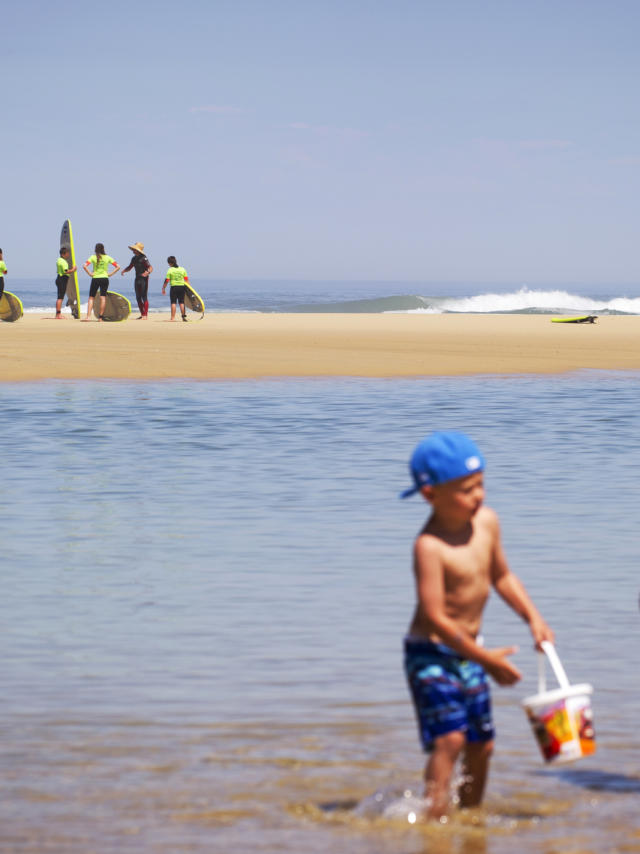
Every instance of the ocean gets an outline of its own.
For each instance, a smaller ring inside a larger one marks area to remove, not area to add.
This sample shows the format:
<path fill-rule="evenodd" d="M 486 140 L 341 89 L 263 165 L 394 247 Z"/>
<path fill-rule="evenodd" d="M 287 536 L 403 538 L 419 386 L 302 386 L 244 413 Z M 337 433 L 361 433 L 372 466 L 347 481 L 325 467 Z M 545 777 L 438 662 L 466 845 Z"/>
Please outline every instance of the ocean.
<path fill-rule="evenodd" d="M 448 312 L 469 313 L 614 314 L 640 314 L 640 299 L 635 288 L 609 284 L 528 288 L 524 283 L 512 286 L 471 283 L 361 282 L 336 282 L 281 280 L 195 280 L 191 282 L 204 300 L 208 311 L 371 313 L 400 312 L 435 314 Z M 26 312 L 54 312 L 56 292 L 53 282 L 36 279 L 14 280 L 7 276 L 6 288 L 21 298 Z M 125 278 L 117 274 L 110 279 L 110 288 L 129 298 L 132 304 L 132 314 L 136 313 L 133 274 L 129 273 Z M 150 312 L 168 312 L 169 296 L 161 296 L 161 279 L 152 277 L 149 290 Z M 80 286 L 82 307 L 85 312 L 88 295 L 88 279 L 81 270 Z"/>
<path fill-rule="evenodd" d="M 235 851 L 262 854 L 485 854 L 640 851 L 640 736 L 638 730 L 638 554 L 635 516 L 640 500 L 640 422 L 637 373 L 587 372 L 557 377 L 481 377 L 386 380 L 337 379 L 194 382 L 60 381 L 0 385 L 2 572 L 0 851 L 24 854 L 185 854 Z M 591 682 L 598 752 L 571 765 L 545 767 L 519 701 L 536 691 L 536 658 L 526 626 L 494 596 L 487 610 L 483 635 L 488 646 L 518 644 L 523 681 L 511 689 L 493 688 L 497 740 L 485 805 L 479 813 L 454 814 L 445 825 L 409 824 L 408 812 L 419 792 L 424 761 L 401 666 L 402 641 L 415 603 L 409 551 L 428 508 L 420 498 L 400 502 L 397 494 L 408 485 L 407 459 L 415 443 L 432 429 L 463 429 L 475 438 L 487 459 L 487 502 L 499 512 L 509 561 L 556 632 L 558 651 L 572 682 Z"/>

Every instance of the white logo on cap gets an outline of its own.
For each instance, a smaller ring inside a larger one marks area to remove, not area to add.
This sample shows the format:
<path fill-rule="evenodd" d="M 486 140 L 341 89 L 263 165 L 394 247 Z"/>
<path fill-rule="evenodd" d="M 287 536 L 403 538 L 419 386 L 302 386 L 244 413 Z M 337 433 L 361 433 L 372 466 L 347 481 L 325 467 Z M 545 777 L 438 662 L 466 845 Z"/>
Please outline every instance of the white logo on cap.
<path fill-rule="evenodd" d="M 475 456 L 472 456 L 466 459 L 465 464 L 468 470 L 472 471 L 480 467 L 481 463 L 479 457 Z"/>

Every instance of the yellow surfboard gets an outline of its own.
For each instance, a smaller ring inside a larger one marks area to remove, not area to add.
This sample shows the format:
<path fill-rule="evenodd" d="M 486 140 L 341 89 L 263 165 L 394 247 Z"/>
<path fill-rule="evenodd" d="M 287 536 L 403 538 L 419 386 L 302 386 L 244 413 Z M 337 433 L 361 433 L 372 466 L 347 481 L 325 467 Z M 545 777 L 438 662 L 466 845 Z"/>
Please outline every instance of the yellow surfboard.
<path fill-rule="evenodd" d="M 190 284 L 185 282 L 185 307 L 196 313 L 200 313 L 200 319 L 204 318 L 205 308 L 204 300 L 201 297 Z"/>
<path fill-rule="evenodd" d="M 119 322 L 127 320 L 131 312 L 131 305 L 129 300 L 121 294 L 108 290 L 106 297 L 103 318 L 104 321 L 111 322 Z M 100 310 L 101 298 L 99 292 L 95 298 L 93 309 L 94 316 L 99 320 L 100 314 Z"/>
<path fill-rule="evenodd" d="M 7 322 L 15 322 L 23 316 L 23 305 L 20 299 L 12 293 L 5 290 L 0 300 L 0 320 Z"/>
<path fill-rule="evenodd" d="M 73 317 L 80 320 L 80 295 L 77 271 L 69 274 L 66 293 L 67 299 L 66 305 L 70 307 Z M 72 267 L 76 266 L 73 238 L 70 220 L 66 219 L 61 230 L 60 243 L 60 248 L 66 248 L 69 253 L 69 266 Z"/>

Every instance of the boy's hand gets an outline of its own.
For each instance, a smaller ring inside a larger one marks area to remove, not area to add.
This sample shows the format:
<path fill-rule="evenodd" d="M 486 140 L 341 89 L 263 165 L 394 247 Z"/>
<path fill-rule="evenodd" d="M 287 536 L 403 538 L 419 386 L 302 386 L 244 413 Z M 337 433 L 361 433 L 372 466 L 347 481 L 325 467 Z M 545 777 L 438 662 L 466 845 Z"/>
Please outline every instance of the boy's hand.
<path fill-rule="evenodd" d="M 531 620 L 530 625 L 530 630 L 535 643 L 535 647 L 538 651 L 542 651 L 541 644 L 544 641 L 548 641 L 554 645 L 554 634 L 551 629 L 541 617 L 538 617 Z"/>
<path fill-rule="evenodd" d="M 522 674 L 511 662 L 507 660 L 507 656 L 516 653 L 519 647 L 511 646 L 486 651 L 490 657 L 490 661 L 485 664 L 485 668 L 492 678 L 500 685 L 506 686 L 514 684 L 522 678 Z"/>

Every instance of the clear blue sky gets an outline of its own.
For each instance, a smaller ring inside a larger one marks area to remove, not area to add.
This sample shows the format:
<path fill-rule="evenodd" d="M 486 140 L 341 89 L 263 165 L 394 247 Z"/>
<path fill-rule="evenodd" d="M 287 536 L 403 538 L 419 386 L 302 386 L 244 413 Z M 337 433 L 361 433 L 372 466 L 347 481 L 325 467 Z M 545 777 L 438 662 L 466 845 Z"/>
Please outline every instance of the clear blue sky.
<path fill-rule="evenodd" d="M 53 277 L 60 228 L 66 216 L 72 219 L 79 258 L 85 261 L 97 240 L 121 263 L 129 261 L 128 242 L 143 241 L 158 271 L 171 253 L 196 277 L 414 280 L 427 282 L 558 283 L 640 283 L 637 241 L 640 180 L 639 65 L 640 2 L 636 0 L 389 0 L 192 0 L 95 3 L 22 0 L 5 8 L 2 17 L 2 213 L 0 240 L 11 277 Z"/>

